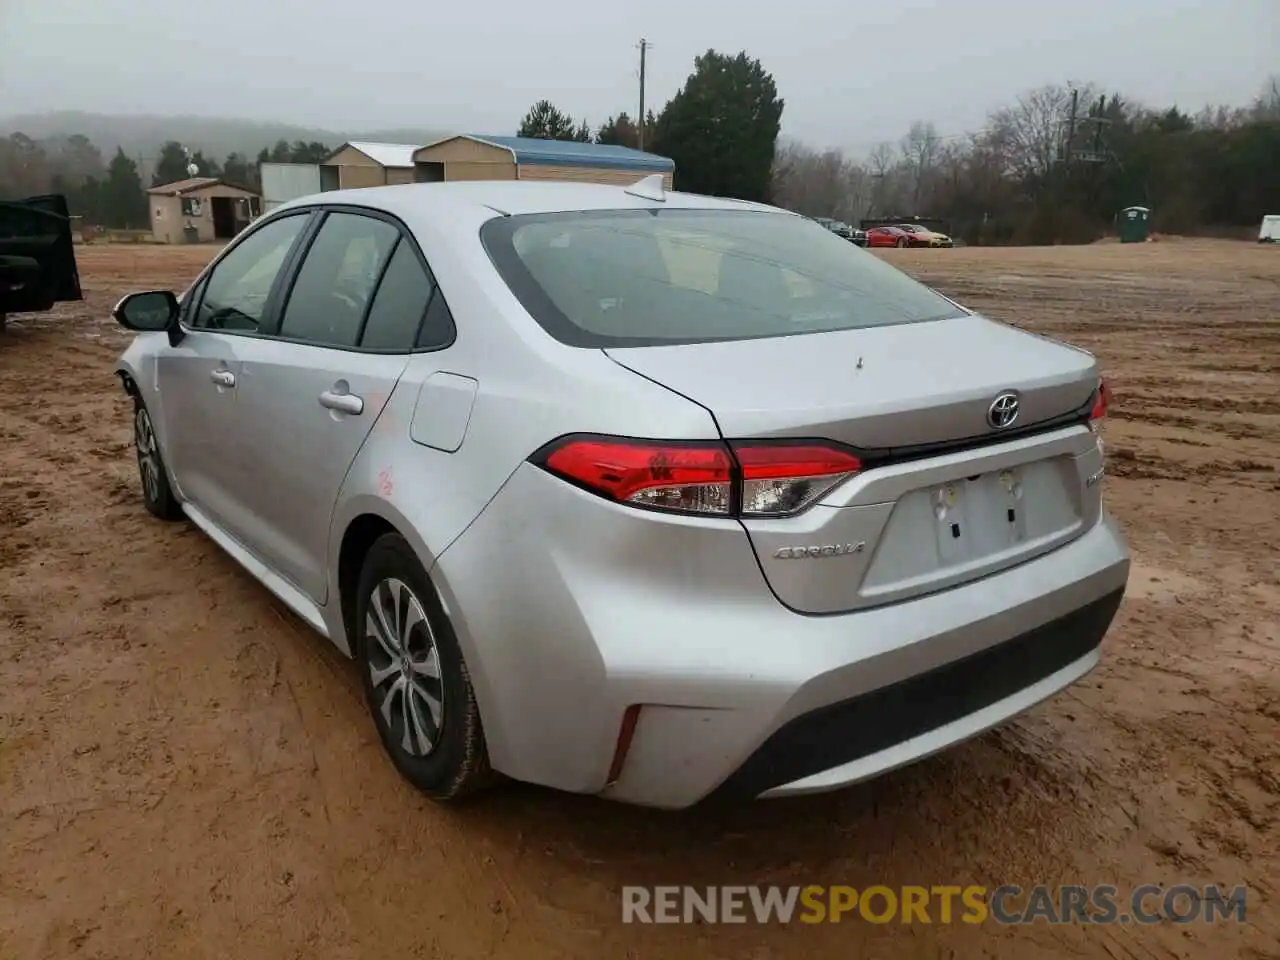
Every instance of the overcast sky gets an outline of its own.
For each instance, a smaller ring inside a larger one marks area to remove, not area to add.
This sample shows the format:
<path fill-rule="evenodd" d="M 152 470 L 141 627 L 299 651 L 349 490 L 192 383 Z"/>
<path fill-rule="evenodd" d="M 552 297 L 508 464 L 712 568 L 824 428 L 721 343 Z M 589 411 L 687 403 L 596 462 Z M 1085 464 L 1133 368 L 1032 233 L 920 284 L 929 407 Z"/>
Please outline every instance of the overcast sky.
<path fill-rule="evenodd" d="M 1073 0 L 743 0 L 648 0 L 613 5 L 596 0 L 291 0 L 219 0 L 0 0 L 0 115 L 59 109 L 140 113 L 186 113 L 283 121 L 345 130 L 408 127 L 479 133 L 512 133 L 529 104 L 542 96 L 595 125 L 619 110 L 637 112 L 639 37 L 649 38 L 649 102 L 658 107 L 683 84 L 695 55 L 711 47 L 731 53 L 745 48 L 771 71 L 785 100 L 784 135 L 864 153 L 881 140 L 899 138 L 913 119 L 932 120 L 943 135 L 978 129 L 988 111 L 1043 83 L 1092 82 L 1152 104 L 1176 104 L 1193 111 L 1208 103 L 1247 103 L 1272 71 L 1280 70 L 1280 0 Z"/>

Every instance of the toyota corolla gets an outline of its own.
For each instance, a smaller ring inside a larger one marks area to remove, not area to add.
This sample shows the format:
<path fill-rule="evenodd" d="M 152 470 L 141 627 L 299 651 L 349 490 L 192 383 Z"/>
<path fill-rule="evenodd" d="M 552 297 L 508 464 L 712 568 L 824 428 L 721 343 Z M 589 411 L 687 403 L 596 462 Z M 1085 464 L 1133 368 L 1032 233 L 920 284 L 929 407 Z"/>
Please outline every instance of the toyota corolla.
<path fill-rule="evenodd" d="M 978 316 L 805 218 L 762 205 L 667 192 L 652 178 L 634 186 L 509 182 L 419 184 L 327 193 L 287 203 L 244 230 L 185 290 L 132 293 L 115 307 L 116 320 L 138 334 L 117 365 L 131 403 L 143 502 L 157 518 L 190 520 L 317 631 L 358 662 L 373 724 L 398 771 L 440 801 L 470 795 L 499 775 L 645 805 L 679 809 L 709 798 L 778 796 L 839 788 L 936 752 L 1015 716 L 1090 672 L 1127 583 L 1128 550 L 1103 504 L 1105 386 L 1089 353 Z"/>

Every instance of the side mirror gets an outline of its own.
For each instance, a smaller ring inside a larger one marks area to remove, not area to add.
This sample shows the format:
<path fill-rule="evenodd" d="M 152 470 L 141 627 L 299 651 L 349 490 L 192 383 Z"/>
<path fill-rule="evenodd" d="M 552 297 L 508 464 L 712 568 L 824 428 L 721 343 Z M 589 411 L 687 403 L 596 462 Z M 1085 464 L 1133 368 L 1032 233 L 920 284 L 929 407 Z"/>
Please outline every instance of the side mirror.
<path fill-rule="evenodd" d="M 112 312 L 113 318 L 125 328 L 138 332 L 160 332 L 176 327 L 179 314 L 179 305 L 176 297 L 171 291 L 151 291 L 129 294 L 118 302 Z"/>

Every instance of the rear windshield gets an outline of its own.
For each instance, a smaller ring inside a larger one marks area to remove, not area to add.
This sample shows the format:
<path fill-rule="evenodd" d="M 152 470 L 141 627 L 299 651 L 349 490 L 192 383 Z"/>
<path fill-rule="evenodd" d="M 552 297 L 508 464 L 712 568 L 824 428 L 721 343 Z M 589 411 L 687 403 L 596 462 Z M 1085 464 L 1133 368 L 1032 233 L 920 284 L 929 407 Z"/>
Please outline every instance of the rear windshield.
<path fill-rule="evenodd" d="M 527 311 L 554 337 L 567 344 L 586 347 L 641 346 L 762 338 L 944 319 L 962 313 L 954 304 L 882 261 L 806 218 L 774 212 L 669 209 L 658 211 L 601 211 L 513 216 L 490 220 L 480 235 L 498 271 Z"/>

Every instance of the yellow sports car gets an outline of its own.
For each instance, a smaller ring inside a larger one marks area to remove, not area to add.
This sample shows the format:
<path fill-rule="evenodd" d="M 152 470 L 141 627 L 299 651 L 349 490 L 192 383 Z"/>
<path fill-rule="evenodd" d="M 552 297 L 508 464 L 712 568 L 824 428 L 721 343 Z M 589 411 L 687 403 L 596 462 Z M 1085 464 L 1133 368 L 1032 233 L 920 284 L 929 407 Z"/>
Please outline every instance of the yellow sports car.
<path fill-rule="evenodd" d="M 911 235 L 909 246 L 950 247 L 954 245 L 952 240 L 948 235 L 935 231 L 931 231 L 917 224 L 899 224 L 898 228 Z"/>

